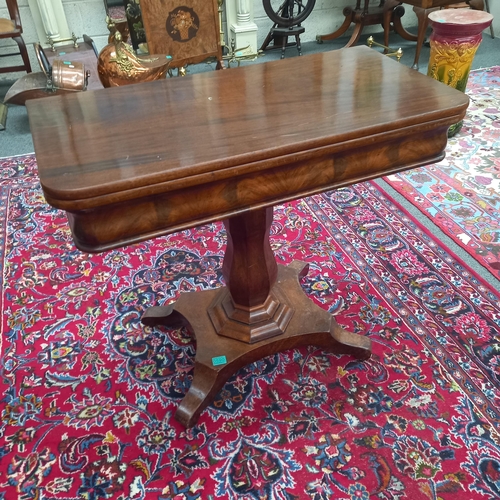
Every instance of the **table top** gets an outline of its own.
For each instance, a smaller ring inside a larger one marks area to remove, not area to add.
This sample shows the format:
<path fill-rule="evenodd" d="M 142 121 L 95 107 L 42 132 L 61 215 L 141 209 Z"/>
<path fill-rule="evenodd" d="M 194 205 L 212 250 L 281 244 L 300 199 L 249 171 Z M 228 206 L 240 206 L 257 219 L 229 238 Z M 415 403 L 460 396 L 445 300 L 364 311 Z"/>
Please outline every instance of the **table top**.
<path fill-rule="evenodd" d="M 124 203 L 130 209 L 129 218 L 138 219 L 136 212 L 138 205 L 150 221 L 134 231 L 145 237 L 220 219 L 258 206 L 266 206 L 442 159 L 447 140 L 446 128 L 462 119 L 468 104 L 468 97 L 367 47 L 354 47 L 334 51 L 153 82 L 28 101 L 27 105 L 41 182 L 47 201 L 54 206 L 70 212 L 105 208 L 117 218 L 123 215 Z M 93 242 L 100 248 L 124 236 L 117 233 L 106 244 Z"/>
<path fill-rule="evenodd" d="M 268 160 L 331 144 L 382 133 L 418 123 L 459 114 L 467 107 L 468 98 L 364 46 L 290 59 L 124 87 L 83 92 L 28 102 L 27 107 L 42 184 L 46 193 L 54 200 L 81 200 L 216 171 L 261 160 Z"/>

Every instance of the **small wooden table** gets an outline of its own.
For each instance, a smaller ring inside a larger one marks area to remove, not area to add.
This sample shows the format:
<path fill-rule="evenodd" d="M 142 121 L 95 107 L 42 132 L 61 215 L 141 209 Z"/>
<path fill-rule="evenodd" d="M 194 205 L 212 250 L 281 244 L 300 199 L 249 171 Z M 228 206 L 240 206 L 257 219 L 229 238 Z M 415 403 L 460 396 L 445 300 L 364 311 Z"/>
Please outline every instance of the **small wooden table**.
<path fill-rule="evenodd" d="M 400 8 L 401 1 L 391 3 L 391 5 L 385 4 L 385 0 L 380 0 L 379 6 L 370 5 L 370 0 L 365 0 L 361 6 L 361 0 L 356 0 L 356 7 L 346 6 L 343 10 L 344 20 L 341 26 L 333 32 L 325 35 L 317 35 L 316 39 L 319 44 L 324 41 L 331 40 L 341 37 L 354 23 L 354 28 L 351 36 L 345 46 L 347 48 L 357 44 L 361 36 L 364 27 L 379 24 L 384 27 L 385 39 L 385 45 L 388 46 L 388 38 L 391 27 L 404 38 L 413 40 L 414 36 L 407 32 L 403 27 L 401 22 L 401 18 L 404 13 L 404 8 Z"/>
<path fill-rule="evenodd" d="M 369 0 L 365 0 L 361 8 L 361 0 L 357 0 L 356 7 L 345 7 L 343 13 L 345 17 L 343 24 L 335 31 L 326 35 L 319 35 L 315 38 L 320 43 L 340 37 L 348 30 L 351 24 L 355 24 L 354 30 L 351 37 L 345 47 L 353 46 L 358 42 L 364 26 L 381 23 L 384 28 L 384 45 L 388 48 L 391 26 L 403 39 L 417 42 L 414 62 L 412 68 L 419 69 L 418 64 L 428 25 L 428 15 L 434 10 L 459 4 L 465 4 L 476 10 L 484 10 L 485 0 L 380 0 L 379 6 L 371 6 Z M 405 11 L 400 6 L 404 4 L 412 5 L 418 21 L 417 36 L 409 32 L 402 26 L 401 19 Z"/>
<path fill-rule="evenodd" d="M 198 341 L 192 385 L 176 412 L 176 419 L 190 427 L 232 374 L 247 364 L 272 353 L 304 344 L 314 344 L 364 359 L 371 355 L 370 339 L 344 331 L 334 318 L 303 295 L 298 279 L 307 272 L 306 264 L 277 265 L 268 239 L 273 205 L 443 159 L 448 127 L 463 118 L 469 99 L 462 93 L 403 66 L 364 46 L 301 57 L 300 61 L 288 59 L 187 77 L 29 101 L 27 105 L 41 182 L 48 203 L 67 212 L 76 245 L 85 252 L 100 252 L 221 219 L 227 228 L 228 242 L 223 264 L 224 288 L 184 294 L 170 307 L 152 307 L 144 313 L 143 324 L 186 326 Z M 225 355 L 226 363 L 218 366 L 213 359 Z"/>

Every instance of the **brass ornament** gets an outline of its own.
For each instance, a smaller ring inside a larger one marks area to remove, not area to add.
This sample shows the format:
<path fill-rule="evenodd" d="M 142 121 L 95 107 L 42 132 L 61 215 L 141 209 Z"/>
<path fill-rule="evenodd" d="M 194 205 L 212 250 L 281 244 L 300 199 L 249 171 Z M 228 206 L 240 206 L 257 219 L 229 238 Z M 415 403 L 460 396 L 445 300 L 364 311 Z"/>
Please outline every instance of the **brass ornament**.
<path fill-rule="evenodd" d="M 115 25 L 115 30 L 113 31 L 110 30 L 110 33 L 108 37 L 108 43 L 112 43 L 114 39 L 114 35 L 116 31 L 119 31 L 122 37 L 122 41 L 126 43 L 128 42 L 129 35 L 130 33 L 127 18 L 123 19 L 114 19 L 110 22 Z"/>
<path fill-rule="evenodd" d="M 380 47 L 384 49 L 384 54 L 390 57 L 395 57 L 398 62 L 400 61 L 403 55 L 403 51 L 401 47 L 396 50 L 393 49 L 382 44 L 375 42 L 373 36 L 370 36 L 367 40 L 367 44 L 370 48 L 375 45 L 375 46 Z"/>
<path fill-rule="evenodd" d="M 145 57 L 136 56 L 131 46 L 123 42 L 121 32 L 115 29 L 114 24 L 108 20 L 108 27 L 111 33 L 110 38 L 112 41 L 102 49 L 99 54 L 97 66 L 99 79 L 104 87 L 120 86 L 157 80 L 165 77 L 172 59 L 171 56 L 158 54 Z"/>

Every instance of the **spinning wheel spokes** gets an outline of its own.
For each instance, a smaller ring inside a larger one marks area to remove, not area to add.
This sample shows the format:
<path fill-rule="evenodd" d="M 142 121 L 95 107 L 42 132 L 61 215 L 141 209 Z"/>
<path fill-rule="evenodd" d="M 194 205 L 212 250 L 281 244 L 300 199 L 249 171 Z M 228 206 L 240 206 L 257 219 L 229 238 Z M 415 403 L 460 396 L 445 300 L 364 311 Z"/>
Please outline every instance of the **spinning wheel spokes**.
<path fill-rule="evenodd" d="M 286 27 L 298 25 L 304 21 L 309 15 L 313 9 L 315 4 L 315 0 L 263 0 L 264 10 L 270 19 L 279 26 Z"/>

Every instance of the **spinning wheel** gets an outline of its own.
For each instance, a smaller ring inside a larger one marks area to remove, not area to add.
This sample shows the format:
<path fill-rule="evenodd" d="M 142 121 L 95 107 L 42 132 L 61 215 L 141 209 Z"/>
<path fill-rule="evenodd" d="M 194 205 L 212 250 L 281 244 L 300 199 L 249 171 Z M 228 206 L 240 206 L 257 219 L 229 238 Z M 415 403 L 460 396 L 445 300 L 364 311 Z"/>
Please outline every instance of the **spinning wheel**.
<path fill-rule="evenodd" d="M 288 36 L 294 36 L 299 55 L 301 55 L 300 34 L 306 30 L 300 25 L 310 14 L 314 7 L 316 0 L 263 0 L 263 6 L 265 11 L 268 16 L 274 23 L 273 27 L 262 45 L 261 50 L 266 50 L 271 40 L 274 40 L 274 48 L 281 46 L 282 52 L 281 58 L 284 58 L 285 49 L 287 45 Z"/>
<path fill-rule="evenodd" d="M 302 23 L 311 13 L 314 7 L 316 0 L 263 0 L 263 6 L 266 13 L 270 19 L 280 27 L 291 27 Z"/>

